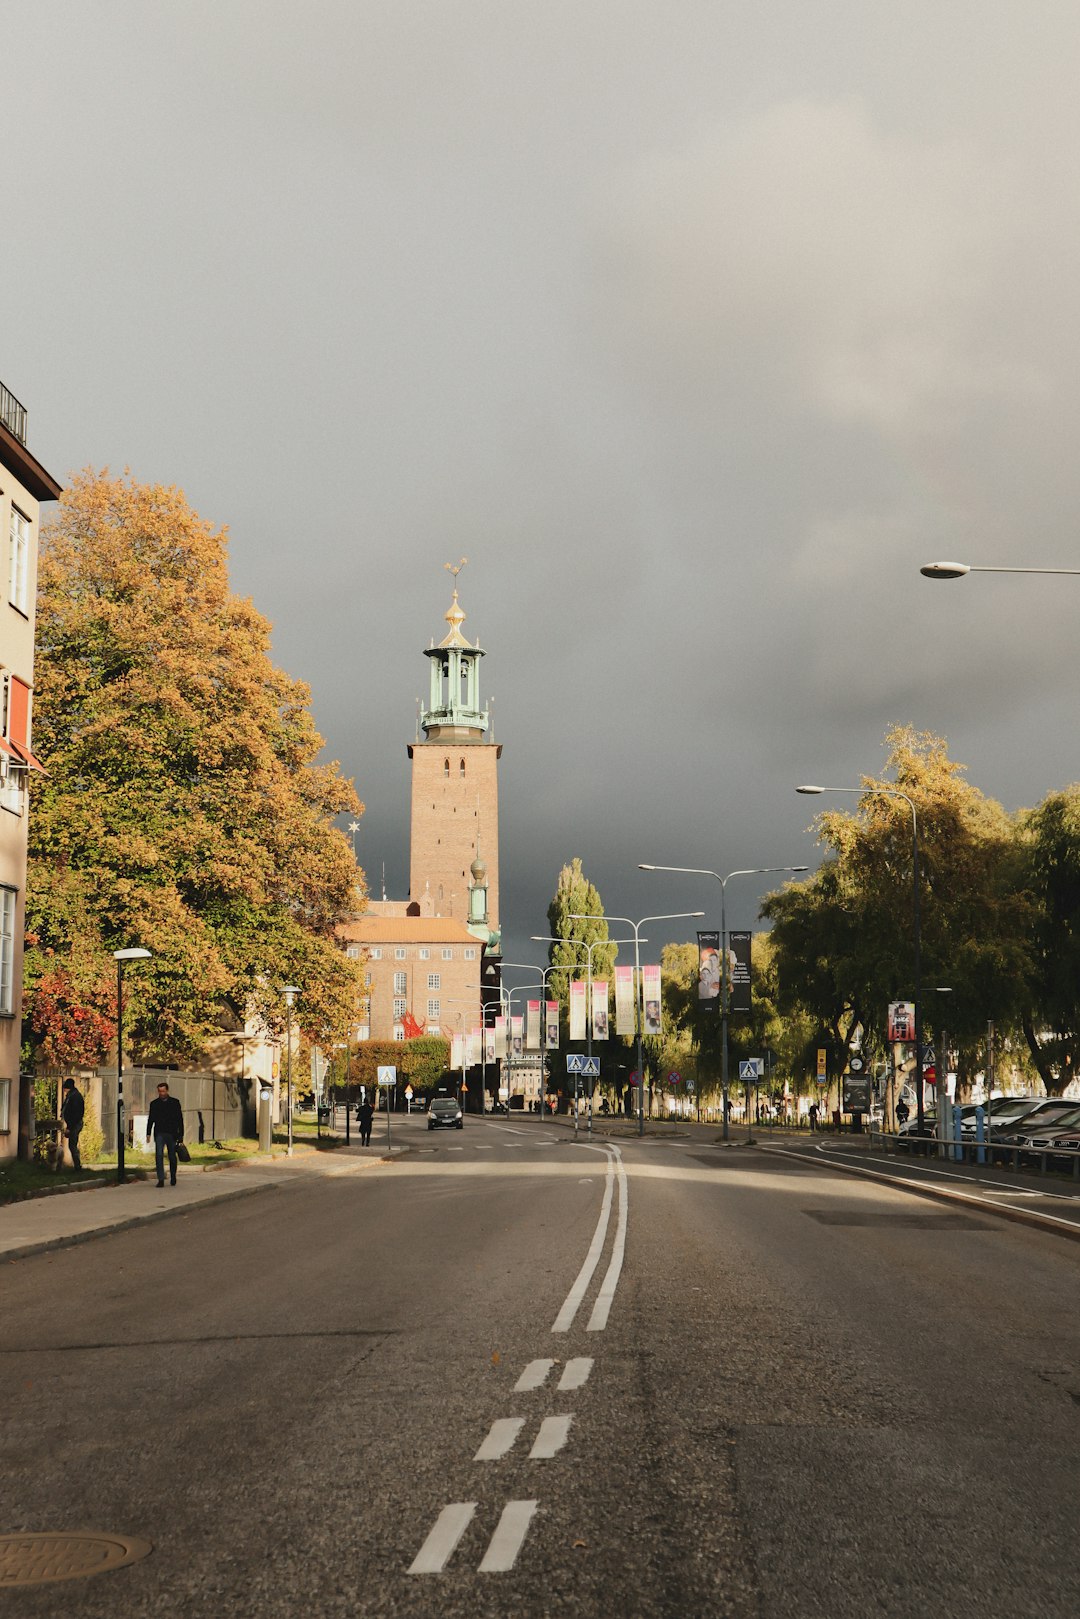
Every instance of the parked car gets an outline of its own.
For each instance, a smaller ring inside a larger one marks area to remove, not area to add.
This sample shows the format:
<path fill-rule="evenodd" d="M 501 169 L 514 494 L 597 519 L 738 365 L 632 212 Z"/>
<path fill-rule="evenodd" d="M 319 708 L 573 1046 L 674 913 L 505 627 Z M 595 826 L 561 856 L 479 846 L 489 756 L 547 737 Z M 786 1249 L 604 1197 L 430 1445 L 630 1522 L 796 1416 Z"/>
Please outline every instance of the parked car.
<path fill-rule="evenodd" d="M 431 1102 L 428 1111 L 428 1130 L 440 1128 L 463 1128 L 463 1113 L 456 1099 L 451 1097 L 434 1097 Z"/>

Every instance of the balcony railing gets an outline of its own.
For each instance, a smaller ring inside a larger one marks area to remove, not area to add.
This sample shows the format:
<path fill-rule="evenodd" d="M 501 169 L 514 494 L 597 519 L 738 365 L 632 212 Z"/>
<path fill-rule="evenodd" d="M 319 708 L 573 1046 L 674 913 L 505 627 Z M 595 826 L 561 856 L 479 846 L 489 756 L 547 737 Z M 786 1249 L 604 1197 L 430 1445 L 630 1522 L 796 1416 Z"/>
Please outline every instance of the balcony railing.
<path fill-rule="evenodd" d="M 24 446 L 26 442 L 27 413 L 25 408 L 4 385 L 0 382 L 0 421 Z"/>

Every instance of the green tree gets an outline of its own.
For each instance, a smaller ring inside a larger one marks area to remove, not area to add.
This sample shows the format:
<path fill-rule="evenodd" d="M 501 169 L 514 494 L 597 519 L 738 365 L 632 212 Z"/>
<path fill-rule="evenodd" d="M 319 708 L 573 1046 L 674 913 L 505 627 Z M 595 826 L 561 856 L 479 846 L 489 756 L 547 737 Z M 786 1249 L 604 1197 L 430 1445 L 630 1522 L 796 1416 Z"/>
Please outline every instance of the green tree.
<path fill-rule="evenodd" d="M 112 1028 L 113 949 L 140 943 L 154 955 L 126 980 L 131 1038 L 143 1057 L 191 1058 L 222 1024 L 260 1014 L 271 1028 L 282 1023 L 280 986 L 289 980 L 303 987 L 297 1012 L 303 1028 L 316 1036 L 345 1029 L 354 1002 L 359 972 L 334 943 L 335 924 L 357 906 L 359 873 L 333 817 L 363 808 L 336 764 L 315 764 L 322 742 L 309 715 L 309 689 L 275 669 L 269 658 L 270 625 L 228 587 L 226 539 L 192 512 L 180 491 L 87 472 L 74 479 L 43 539 L 40 563 L 34 745 L 49 773 L 34 781 L 30 831 L 26 971 L 29 1034 L 45 1060 L 101 1057 Z"/>
<path fill-rule="evenodd" d="M 588 960 L 587 946 L 592 945 L 592 978 L 610 980 L 618 947 L 604 943 L 610 938 L 598 889 L 583 875 L 581 858 L 575 857 L 560 869 L 555 893 L 547 912 L 549 931 L 553 939 L 571 942 L 549 944 L 549 962 L 552 966 L 568 968 L 566 972 L 553 972 L 549 979 L 552 995 L 567 1005 L 569 978 L 584 976 Z"/>
<path fill-rule="evenodd" d="M 1030 1004 L 1025 1008 L 1023 1027 L 1030 1054 L 1048 1094 L 1061 1093 L 1078 1074 L 1080 1058 L 1080 786 L 1074 785 L 1049 795 L 1039 807 L 1021 817 L 1033 898 L 1036 906 L 1033 947 L 1034 957 Z"/>
<path fill-rule="evenodd" d="M 819 839 L 831 852 L 813 877 L 767 897 L 761 913 L 773 923 L 780 1010 L 803 1009 L 819 1020 L 845 1058 L 861 1029 L 882 1045 L 887 1002 L 913 995 L 912 820 L 908 804 L 874 789 L 900 789 L 916 807 L 920 843 L 923 1020 L 929 1034 L 938 1015 L 960 1045 L 960 1084 L 965 1085 L 982 1059 L 987 1020 L 1018 1030 L 1031 979 L 1034 906 L 1025 886 L 1024 855 L 1016 824 L 1002 808 L 964 780 L 963 767 L 950 760 L 944 739 L 900 726 L 887 734 L 887 777 L 864 779 L 865 792 L 854 813 L 831 810 L 818 817 Z M 947 1013 L 930 1003 L 929 985 L 950 986 Z"/>

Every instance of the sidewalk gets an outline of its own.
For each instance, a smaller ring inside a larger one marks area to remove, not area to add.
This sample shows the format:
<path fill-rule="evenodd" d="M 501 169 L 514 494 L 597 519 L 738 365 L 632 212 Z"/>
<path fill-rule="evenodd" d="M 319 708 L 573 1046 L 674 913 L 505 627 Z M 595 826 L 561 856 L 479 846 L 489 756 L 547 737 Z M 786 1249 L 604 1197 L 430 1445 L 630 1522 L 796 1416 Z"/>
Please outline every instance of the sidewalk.
<path fill-rule="evenodd" d="M 282 1180 L 277 1161 L 259 1160 L 251 1165 L 243 1164 L 209 1172 L 181 1170 L 176 1187 L 158 1188 L 154 1180 L 133 1180 L 69 1194 L 30 1198 L 0 1208 L 0 1261 L 10 1261 L 118 1231 L 149 1221 L 185 1213 L 197 1205 L 249 1196 L 276 1187 Z"/>

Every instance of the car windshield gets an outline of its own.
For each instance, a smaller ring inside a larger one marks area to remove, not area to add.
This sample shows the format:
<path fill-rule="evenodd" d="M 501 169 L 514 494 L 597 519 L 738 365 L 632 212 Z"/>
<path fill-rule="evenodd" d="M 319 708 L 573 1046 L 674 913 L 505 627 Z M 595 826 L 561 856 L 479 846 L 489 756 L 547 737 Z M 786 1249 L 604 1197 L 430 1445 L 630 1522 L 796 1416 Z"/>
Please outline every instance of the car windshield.
<path fill-rule="evenodd" d="M 1072 1111 L 1061 1113 L 1053 1112 L 1047 1121 L 1046 1128 L 1047 1132 L 1058 1132 L 1075 1128 L 1080 1122 L 1080 1107 L 1074 1107 Z M 1039 1121 L 1040 1117 L 1037 1113 L 1030 1122 L 1033 1134 L 1043 1134 Z"/>
<path fill-rule="evenodd" d="M 457 1111 L 457 1103 L 449 1099 L 436 1099 L 431 1105 L 434 1110 L 443 1111 Z"/>
<path fill-rule="evenodd" d="M 1006 1126 L 1015 1129 L 1044 1126 L 1057 1123 L 1059 1117 L 1075 1110 L 1076 1104 L 1058 1099 L 1052 1099 L 1026 1112 L 1003 1118 L 999 1115 L 995 1116 L 994 1122 L 996 1126 Z"/>

